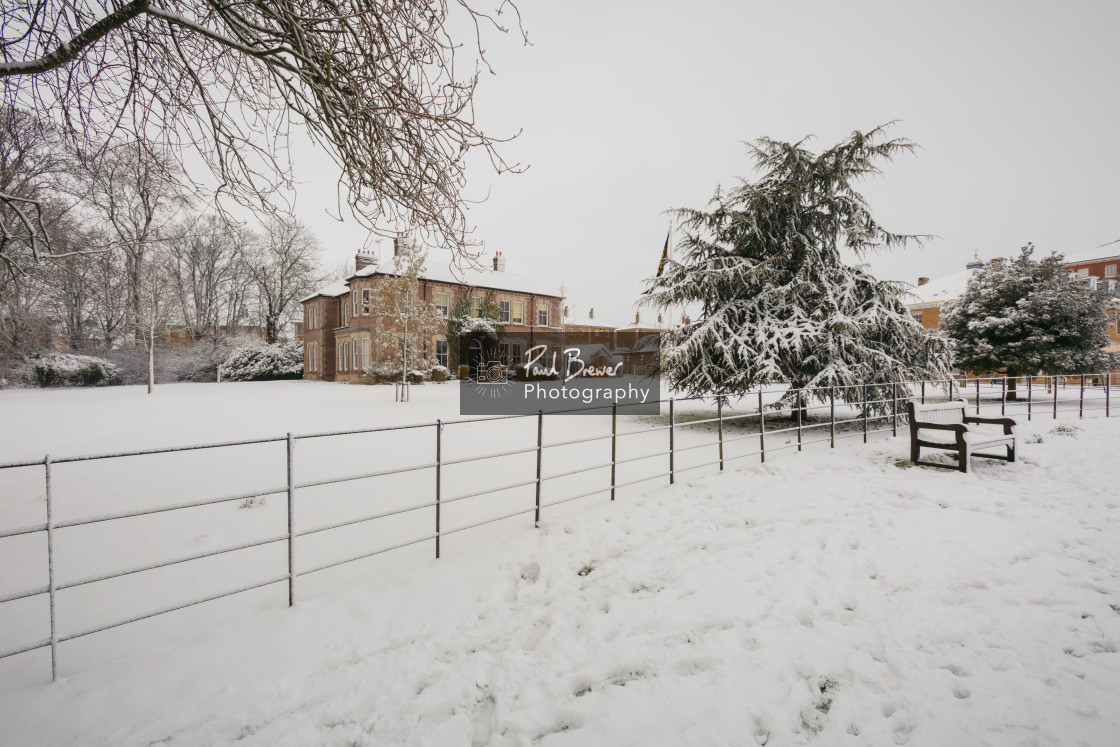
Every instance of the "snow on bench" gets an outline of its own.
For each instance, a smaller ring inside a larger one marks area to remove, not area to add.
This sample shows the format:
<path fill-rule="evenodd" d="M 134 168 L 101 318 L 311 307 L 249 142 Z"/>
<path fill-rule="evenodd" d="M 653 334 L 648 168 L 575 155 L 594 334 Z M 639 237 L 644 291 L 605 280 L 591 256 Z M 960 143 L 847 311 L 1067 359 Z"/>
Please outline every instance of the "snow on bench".
<path fill-rule="evenodd" d="M 914 401 L 907 402 L 911 440 L 911 460 L 916 464 L 920 464 L 920 452 L 922 447 L 954 451 L 958 454 L 959 470 L 968 473 L 970 461 L 976 450 L 1002 446 L 1006 448 L 1006 457 L 989 454 L 974 454 L 980 457 L 1003 459 L 1014 463 L 1018 437 L 1015 433 L 1017 423 L 1012 417 L 986 418 L 965 415 L 966 403 L 963 399 L 949 402 L 924 404 Z M 932 463 L 926 463 L 932 466 L 945 466 Z"/>

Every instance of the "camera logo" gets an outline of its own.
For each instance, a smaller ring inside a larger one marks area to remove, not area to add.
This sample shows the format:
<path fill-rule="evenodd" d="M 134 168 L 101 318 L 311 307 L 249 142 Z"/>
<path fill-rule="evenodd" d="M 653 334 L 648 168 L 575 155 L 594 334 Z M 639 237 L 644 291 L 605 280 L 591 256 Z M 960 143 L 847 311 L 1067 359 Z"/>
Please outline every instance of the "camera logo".
<path fill-rule="evenodd" d="M 495 398 L 502 396 L 507 391 L 513 390 L 509 380 L 506 366 L 498 361 L 491 361 L 479 366 L 476 381 L 476 388 L 479 393 Z"/>

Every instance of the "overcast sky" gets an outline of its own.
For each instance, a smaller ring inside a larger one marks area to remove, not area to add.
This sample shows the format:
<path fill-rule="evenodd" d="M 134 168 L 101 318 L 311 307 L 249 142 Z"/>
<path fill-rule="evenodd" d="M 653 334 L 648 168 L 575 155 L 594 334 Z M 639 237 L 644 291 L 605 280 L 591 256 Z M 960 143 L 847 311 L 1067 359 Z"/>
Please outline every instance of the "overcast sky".
<path fill-rule="evenodd" d="M 620 324 L 632 321 L 643 278 L 655 272 L 669 222 L 669 207 L 703 207 L 716 187 L 752 175 L 742 142 L 761 136 L 793 141 L 812 133 L 817 151 L 850 134 L 897 118 L 894 134 L 916 140 L 921 150 L 886 167 L 884 176 L 863 185 L 876 217 L 891 231 L 939 235 L 923 247 L 872 257 L 869 264 L 880 277 L 915 281 L 921 274 L 935 279 L 960 270 L 976 249 L 982 259 L 1011 253 L 1030 240 L 1043 251 L 1081 252 L 1120 237 L 1120 2 L 1067 2 L 614 2 L 522 0 L 519 4 L 532 47 L 491 33 L 485 45 L 497 75 L 484 75 L 477 96 L 478 121 L 492 135 L 524 133 L 503 151 L 508 160 L 530 164 L 527 173 L 497 177 L 487 168 L 474 169 L 469 195 L 491 197 L 469 213 L 489 253 L 502 250 L 509 269 L 558 285 L 563 278 L 574 308 Z M 301 180 L 296 213 L 323 239 L 329 263 L 351 256 L 368 237 L 353 220 L 340 224 L 330 219 L 337 175 L 309 146 L 294 151 Z"/>

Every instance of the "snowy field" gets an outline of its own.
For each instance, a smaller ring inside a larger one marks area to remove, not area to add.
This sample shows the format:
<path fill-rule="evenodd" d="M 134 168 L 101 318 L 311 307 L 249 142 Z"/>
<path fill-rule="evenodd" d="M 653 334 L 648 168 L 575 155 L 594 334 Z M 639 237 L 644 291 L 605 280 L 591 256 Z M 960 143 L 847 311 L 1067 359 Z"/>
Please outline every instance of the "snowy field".
<path fill-rule="evenodd" d="M 774 452 L 759 466 L 753 436 L 727 446 L 728 472 L 703 465 L 717 458 L 710 426 L 677 430 L 677 458 L 677 485 L 662 478 L 567 503 L 547 505 L 610 484 L 604 467 L 547 482 L 540 530 L 532 530 L 533 486 L 445 505 L 444 531 L 522 509 L 530 513 L 444 537 L 440 562 L 430 541 L 297 578 L 297 606 L 289 610 L 283 583 L 61 644 L 59 682 L 51 685 L 45 650 L 0 660 L 0 744 L 332 744 L 503 745 L 728 744 L 1113 745 L 1120 730 L 1120 560 L 1119 421 L 1104 420 L 1098 407 L 1082 422 L 1069 412 L 1028 423 L 1020 464 L 978 460 L 973 474 L 908 466 L 906 435 L 849 439 Z M 279 383 L 163 386 L 149 399 L 138 388 L 0 392 L 0 462 L 72 455 L 456 418 L 454 386 L 419 386 L 408 405 L 395 405 L 389 388 Z M 55 466 L 55 519 L 83 517 L 284 485 L 284 443 Z M 237 502 L 58 530 L 55 573 L 62 582 L 284 533 L 287 515 L 282 493 L 244 506 Z M 58 615 L 62 635 L 283 574 L 287 553 L 283 542 L 59 592 Z M 296 442 L 295 465 L 299 482 L 430 462 L 436 434 L 430 428 Z M 304 490 L 296 498 L 296 528 L 312 528 L 426 500 L 435 488 L 429 469 Z M 297 572 L 435 531 L 428 509 L 300 538 L 296 551 Z M 534 418 L 445 427 L 444 460 L 535 445 L 537 423 Z M 535 453 L 445 467 L 444 498 L 532 478 Z M 0 597 L 45 583 L 45 541 L 41 534 L 0 539 Z M 42 466 L 0 473 L 0 529 L 43 521 Z M 0 650 L 43 638 L 47 624 L 44 597 L 0 604 Z M 667 435 L 658 418 L 620 418 L 619 458 L 663 451 Z M 609 461 L 609 439 L 545 449 L 544 476 Z M 547 417 L 545 444 L 609 435 L 609 417 Z M 663 457 L 619 466 L 619 484 L 668 470 Z M 700 403 L 681 408 L 682 419 L 714 414 Z M 767 449 L 790 444 L 783 434 L 768 437 Z"/>

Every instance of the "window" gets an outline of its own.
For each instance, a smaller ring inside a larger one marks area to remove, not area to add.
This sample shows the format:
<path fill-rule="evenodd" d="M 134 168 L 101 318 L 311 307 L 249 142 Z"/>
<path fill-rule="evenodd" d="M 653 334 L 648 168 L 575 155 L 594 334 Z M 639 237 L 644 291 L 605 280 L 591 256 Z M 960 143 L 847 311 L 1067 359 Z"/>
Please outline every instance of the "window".
<path fill-rule="evenodd" d="M 1117 264 L 1112 264 L 1110 265 L 1106 265 L 1104 274 L 1106 278 L 1115 278 L 1117 275 Z"/>
<path fill-rule="evenodd" d="M 499 343 L 499 359 L 503 366 L 508 368 L 510 365 L 510 359 L 511 345 L 508 343 Z"/>
<path fill-rule="evenodd" d="M 547 304 L 539 304 L 537 308 L 537 324 L 540 326 L 548 326 L 548 308 Z"/>
<path fill-rule="evenodd" d="M 446 318 L 449 314 L 450 297 L 448 292 L 438 292 L 434 294 L 436 310 L 439 315 Z"/>
<path fill-rule="evenodd" d="M 920 309 L 916 311 L 912 311 L 911 313 L 913 317 L 918 323 L 922 323 L 923 319 L 923 313 Z"/>
<path fill-rule="evenodd" d="M 519 343 L 515 343 L 511 345 L 511 359 L 510 361 L 511 365 L 519 365 L 522 361 L 522 345 Z"/>
<path fill-rule="evenodd" d="M 349 344 L 351 353 L 352 369 L 355 370 L 359 370 L 359 347 L 357 341 L 351 341 Z"/>
<path fill-rule="evenodd" d="M 351 297 L 352 304 L 351 316 L 358 316 L 358 293 L 356 290 L 351 292 Z"/>
<path fill-rule="evenodd" d="M 1077 278 L 1087 278 L 1089 275 L 1089 268 L 1079 268 L 1076 272 Z"/>
<path fill-rule="evenodd" d="M 516 324 L 524 324 L 524 306 L 523 302 L 518 302 L 516 301 L 511 304 L 510 321 Z"/>
<path fill-rule="evenodd" d="M 361 290 L 361 315 L 369 315 L 371 307 L 370 290 L 371 289 L 365 288 Z"/>
<path fill-rule="evenodd" d="M 349 304 L 342 303 L 342 319 L 341 326 L 348 326 L 350 318 L 350 311 Z"/>
<path fill-rule="evenodd" d="M 482 307 L 483 299 L 479 297 L 471 297 L 470 301 L 471 307 L 471 316 L 476 317 L 482 317 Z"/>
<path fill-rule="evenodd" d="M 343 370 L 343 351 L 340 345 L 337 351 L 337 361 L 336 365 L 338 370 Z"/>
<path fill-rule="evenodd" d="M 436 361 L 438 366 L 448 367 L 449 363 L 449 348 L 447 340 L 437 340 L 435 344 L 436 356 Z"/>
<path fill-rule="evenodd" d="M 370 365 L 370 342 L 369 338 L 363 338 L 361 342 L 361 368 L 364 369 Z"/>
<path fill-rule="evenodd" d="M 510 301 L 506 300 L 501 300 L 499 303 L 499 321 L 503 323 L 510 323 Z"/>
<path fill-rule="evenodd" d="M 316 343 L 310 343 L 308 347 L 308 370 L 313 372 L 317 370 L 317 347 Z"/>

